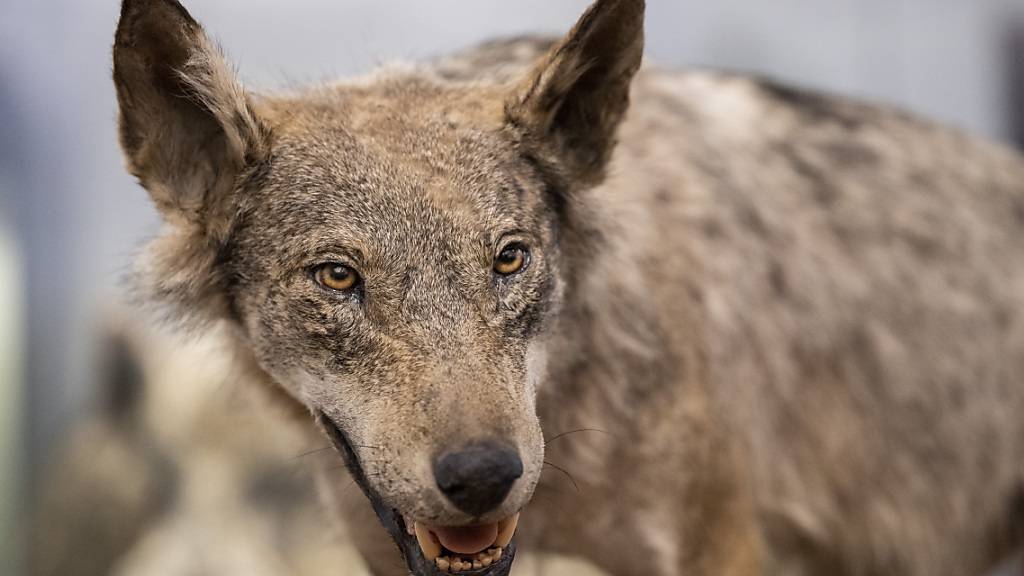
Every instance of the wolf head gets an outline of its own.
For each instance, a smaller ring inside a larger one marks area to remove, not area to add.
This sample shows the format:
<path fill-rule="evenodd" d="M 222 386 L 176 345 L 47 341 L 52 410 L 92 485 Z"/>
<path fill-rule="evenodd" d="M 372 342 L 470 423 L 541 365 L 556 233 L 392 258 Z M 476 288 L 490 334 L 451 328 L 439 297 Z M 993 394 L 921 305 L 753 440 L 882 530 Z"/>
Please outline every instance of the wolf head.
<path fill-rule="evenodd" d="M 318 419 L 418 572 L 428 568 L 402 540 L 416 530 L 430 561 L 432 542 L 455 552 L 485 544 L 505 544 L 516 514 L 528 501 L 541 470 L 544 442 L 533 403 L 545 369 L 545 337 L 552 329 L 575 267 L 587 265 L 568 246 L 579 192 L 601 181 L 643 52 L 643 0 L 599 0 L 560 43 L 516 81 L 447 82 L 425 70 L 383 74 L 357 83 L 319 88 L 294 96 L 258 97 L 244 90 L 197 22 L 174 0 L 125 0 L 114 43 L 114 76 L 120 107 L 120 137 L 130 170 L 148 191 L 168 225 L 139 264 L 140 285 L 186 320 L 229 322 L 265 372 Z"/>

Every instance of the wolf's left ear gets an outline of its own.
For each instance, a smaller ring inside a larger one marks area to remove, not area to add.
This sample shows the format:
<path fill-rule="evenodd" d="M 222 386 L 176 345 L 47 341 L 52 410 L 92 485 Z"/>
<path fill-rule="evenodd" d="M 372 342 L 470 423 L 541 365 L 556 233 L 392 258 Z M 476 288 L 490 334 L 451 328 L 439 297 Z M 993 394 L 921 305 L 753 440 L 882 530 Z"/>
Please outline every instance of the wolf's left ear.
<path fill-rule="evenodd" d="M 644 0 L 598 0 L 582 17 L 571 32 L 546 56 L 506 105 L 507 119 L 552 154 L 571 180 L 588 186 L 599 182 L 615 145 L 617 129 L 628 107 L 630 83 L 641 64 L 644 44 Z"/>
<path fill-rule="evenodd" d="M 245 171 L 269 159 L 270 131 L 258 117 L 250 101 L 221 55 L 194 19 L 176 0 L 124 0 L 113 51 L 114 78 L 120 110 L 120 138 L 130 171 L 139 178 L 169 226 L 138 261 L 136 274 L 137 286 L 148 300 L 172 305 L 168 311 L 187 323 L 231 316 L 223 268 L 217 262 L 235 219 L 239 182 Z"/>
<path fill-rule="evenodd" d="M 124 0 L 113 51 L 114 78 L 120 109 L 120 138 L 131 171 L 137 176 L 167 220 L 190 228 L 202 227 L 216 236 L 216 228 L 224 225 L 220 220 L 236 177 L 245 166 L 267 153 L 268 131 L 257 117 L 246 94 L 219 52 L 187 11 L 176 0 Z"/>

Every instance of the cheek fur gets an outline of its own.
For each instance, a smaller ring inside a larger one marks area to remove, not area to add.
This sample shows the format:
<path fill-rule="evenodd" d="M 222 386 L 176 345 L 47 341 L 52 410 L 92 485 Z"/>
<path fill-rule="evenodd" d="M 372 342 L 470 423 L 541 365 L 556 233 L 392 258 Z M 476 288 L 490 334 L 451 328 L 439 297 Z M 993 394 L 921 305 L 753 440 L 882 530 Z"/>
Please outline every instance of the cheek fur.
<path fill-rule="evenodd" d="M 547 354 L 547 348 L 542 338 L 534 338 L 527 347 L 525 363 L 526 370 L 525 371 L 526 385 L 530 394 L 535 395 L 546 374 L 548 357 Z"/>

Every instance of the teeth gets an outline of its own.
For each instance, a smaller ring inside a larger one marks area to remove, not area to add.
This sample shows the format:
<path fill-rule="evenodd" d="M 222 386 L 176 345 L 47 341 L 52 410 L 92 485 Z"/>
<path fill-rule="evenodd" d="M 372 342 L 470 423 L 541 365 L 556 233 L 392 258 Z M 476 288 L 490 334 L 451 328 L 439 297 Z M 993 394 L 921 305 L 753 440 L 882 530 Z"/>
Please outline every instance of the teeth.
<path fill-rule="evenodd" d="M 498 531 L 498 535 L 495 541 L 495 546 L 502 548 L 507 547 L 514 535 L 518 523 L 519 513 L 518 513 L 503 521 L 499 522 Z"/>
<path fill-rule="evenodd" d="M 459 556 L 441 556 L 434 559 L 435 564 L 441 572 L 450 573 L 457 573 L 470 570 L 479 570 L 490 566 L 498 561 L 502 555 L 502 549 L 494 547 L 478 553 L 469 558 L 463 558 Z"/>
<path fill-rule="evenodd" d="M 435 560 L 441 554 L 441 545 L 437 537 L 424 526 L 416 522 L 414 527 L 416 538 L 426 560 L 431 561 Z"/>

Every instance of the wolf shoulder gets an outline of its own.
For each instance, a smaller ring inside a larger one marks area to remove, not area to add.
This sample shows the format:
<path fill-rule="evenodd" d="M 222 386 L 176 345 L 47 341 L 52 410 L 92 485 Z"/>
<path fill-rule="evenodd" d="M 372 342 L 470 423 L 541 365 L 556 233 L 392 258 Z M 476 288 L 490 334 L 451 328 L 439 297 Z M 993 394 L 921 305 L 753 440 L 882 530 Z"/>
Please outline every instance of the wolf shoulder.
<path fill-rule="evenodd" d="M 750 285 L 749 276 L 760 273 L 765 298 L 800 297 L 800 290 L 819 290 L 811 299 L 845 307 L 891 297 L 912 306 L 954 307 L 961 297 L 987 304 L 1021 302 L 1024 291 L 1024 156 L 1011 148 L 918 117 L 897 108 L 798 89 L 760 79 L 712 72 L 667 72 L 650 67 L 641 73 L 632 96 L 632 108 L 620 135 L 619 148 L 605 185 L 594 193 L 603 201 L 656 223 L 657 237 L 645 230 L 652 250 L 669 246 L 692 253 L 713 283 L 716 277 L 735 285 Z M 622 225 L 624 235 L 642 226 Z"/>

